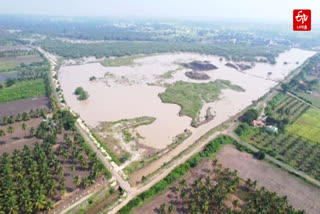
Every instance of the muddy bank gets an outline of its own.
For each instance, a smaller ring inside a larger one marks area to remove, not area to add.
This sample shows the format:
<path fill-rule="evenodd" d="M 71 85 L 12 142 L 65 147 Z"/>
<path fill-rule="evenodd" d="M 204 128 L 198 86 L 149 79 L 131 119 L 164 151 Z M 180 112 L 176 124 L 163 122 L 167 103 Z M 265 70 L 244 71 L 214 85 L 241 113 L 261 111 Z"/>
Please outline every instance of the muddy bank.
<path fill-rule="evenodd" d="M 204 73 L 197 72 L 191 71 L 189 72 L 185 72 L 185 74 L 188 78 L 196 80 L 206 80 L 210 79 L 210 76 Z"/>
<path fill-rule="evenodd" d="M 237 71 L 238 69 L 239 68 L 235 65 L 229 62 L 225 64 L 225 66 L 236 69 Z"/>
<path fill-rule="evenodd" d="M 212 64 L 211 65 L 209 61 L 192 61 L 194 62 L 187 63 L 183 63 L 181 64 L 183 67 L 192 69 L 194 71 L 205 71 L 218 69 L 218 67 Z"/>

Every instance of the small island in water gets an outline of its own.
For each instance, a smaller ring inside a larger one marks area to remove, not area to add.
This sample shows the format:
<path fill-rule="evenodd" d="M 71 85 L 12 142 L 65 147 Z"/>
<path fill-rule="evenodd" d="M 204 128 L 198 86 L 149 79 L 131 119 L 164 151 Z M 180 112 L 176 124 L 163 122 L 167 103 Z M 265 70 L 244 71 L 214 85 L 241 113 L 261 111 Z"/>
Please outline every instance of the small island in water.
<path fill-rule="evenodd" d="M 78 100 L 84 100 L 88 99 L 89 95 L 87 91 L 86 91 L 81 87 L 77 87 L 74 93 L 76 95 L 78 95 Z"/>

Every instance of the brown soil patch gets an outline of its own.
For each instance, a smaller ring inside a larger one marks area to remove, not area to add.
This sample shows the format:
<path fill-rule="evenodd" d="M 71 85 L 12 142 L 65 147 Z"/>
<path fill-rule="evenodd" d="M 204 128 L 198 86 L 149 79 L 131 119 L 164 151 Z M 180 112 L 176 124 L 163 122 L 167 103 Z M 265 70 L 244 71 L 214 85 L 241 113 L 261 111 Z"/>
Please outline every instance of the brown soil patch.
<path fill-rule="evenodd" d="M 320 211 L 320 190 L 305 183 L 298 178 L 295 177 L 280 169 L 265 162 L 254 159 L 250 154 L 243 152 L 238 151 L 237 149 L 232 146 L 228 145 L 223 147 L 220 151 L 217 156 L 218 162 L 222 164 L 225 167 L 227 167 L 233 170 L 237 170 L 239 175 L 243 179 L 248 179 L 257 180 L 259 186 L 264 186 L 270 191 L 276 192 L 279 196 L 287 196 L 289 202 L 294 208 L 298 209 L 302 209 L 311 214 L 318 214 Z"/>
<path fill-rule="evenodd" d="M 3 117 L 7 116 L 11 116 L 11 115 L 15 116 L 19 113 L 25 112 L 29 112 L 31 110 L 39 109 L 43 108 L 47 108 L 48 109 L 50 105 L 49 106 L 49 101 L 48 97 L 44 96 L 40 96 L 42 97 L 30 98 L 13 101 L 8 102 L 4 103 L 0 103 L 0 119 Z"/>
<path fill-rule="evenodd" d="M 27 63 L 37 62 L 41 62 L 44 60 L 38 55 L 29 55 L 31 56 L 25 55 L 27 56 L 18 56 L 2 57 L 0 58 L 0 62 L 9 62 L 24 63 L 29 64 Z"/>
<path fill-rule="evenodd" d="M 13 152 L 15 149 L 20 150 L 25 146 L 23 145 L 32 146 L 35 142 L 40 141 L 40 140 L 34 137 L 30 136 L 30 130 L 32 127 L 36 129 L 43 119 L 41 118 L 35 118 L 27 121 L 17 122 L 13 124 L 11 124 L 4 126 L 0 126 L 0 129 L 4 130 L 6 134 L 6 136 L 2 137 L 0 137 L 0 155 L 4 153 L 5 152 L 9 154 Z M 10 125 L 14 128 L 14 132 L 11 134 L 7 133 L 7 129 L 9 125 Z M 25 123 L 27 127 L 25 131 L 22 128 L 22 124 Z"/>

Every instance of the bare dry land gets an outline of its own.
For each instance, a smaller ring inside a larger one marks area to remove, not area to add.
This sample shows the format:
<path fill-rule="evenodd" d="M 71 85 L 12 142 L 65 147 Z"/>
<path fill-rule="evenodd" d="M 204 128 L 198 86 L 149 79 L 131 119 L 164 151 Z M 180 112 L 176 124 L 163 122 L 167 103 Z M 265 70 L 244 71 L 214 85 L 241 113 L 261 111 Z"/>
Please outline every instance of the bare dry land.
<path fill-rule="evenodd" d="M 8 154 L 12 153 L 15 149 L 20 150 L 26 145 L 29 146 L 33 146 L 36 142 L 40 142 L 40 140 L 35 137 L 30 136 L 30 129 L 32 128 L 37 129 L 40 123 L 43 119 L 41 118 L 34 118 L 36 119 L 31 119 L 27 121 L 19 122 L 18 122 L 4 126 L 0 126 L 0 130 L 1 128 L 6 134 L 5 136 L 1 137 L 0 138 L 0 155 L 6 152 Z M 8 128 L 9 126 L 13 127 L 13 131 L 14 130 L 12 134 L 7 133 Z M 26 130 L 23 130 L 22 125 L 24 122 L 26 125 Z"/>
<path fill-rule="evenodd" d="M 35 54 L 33 55 L 26 55 L 20 56 L 4 57 L 0 57 L 0 62 L 14 62 L 18 64 L 20 63 L 24 63 L 26 64 L 34 62 L 42 62 L 43 60 L 40 56 L 40 55 Z"/>
<path fill-rule="evenodd" d="M 50 107 L 49 105 L 49 101 L 48 97 L 44 96 L 40 96 L 42 97 L 30 98 L 12 101 L 4 103 L 0 103 L 0 119 L 3 117 L 11 116 L 11 115 L 15 116 L 23 112 L 28 112 L 31 110 L 46 108 L 48 109 Z"/>
<path fill-rule="evenodd" d="M 232 146 L 226 144 L 219 152 L 217 156 L 218 162 L 222 164 L 225 167 L 238 171 L 239 175 L 242 179 L 248 179 L 257 180 L 259 186 L 264 186 L 269 190 L 275 192 L 281 196 L 287 196 L 290 204 L 294 207 L 298 209 L 302 209 L 311 214 L 318 214 L 320 210 L 320 190 L 305 183 L 299 179 L 276 167 L 264 162 L 254 159 L 251 154 L 241 152 Z"/>

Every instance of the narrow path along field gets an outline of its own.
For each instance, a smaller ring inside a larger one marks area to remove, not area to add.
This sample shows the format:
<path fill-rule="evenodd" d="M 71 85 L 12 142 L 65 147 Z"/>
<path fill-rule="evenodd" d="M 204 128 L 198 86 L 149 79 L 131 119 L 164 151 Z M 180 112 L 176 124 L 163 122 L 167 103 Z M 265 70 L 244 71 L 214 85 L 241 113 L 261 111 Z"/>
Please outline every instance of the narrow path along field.
<path fill-rule="evenodd" d="M 218 162 L 220 163 L 225 167 L 227 167 L 233 170 L 237 170 L 241 178 L 246 179 L 250 178 L 250 179 L 258 181 L 258 186 L 262 186 L 266 187 L 269 191 L 273 191 L 277 193 L 281 196 L 287 196 L 290 204 L 297 209 L 302 209 L 311 214 L 317 214 L 320 209 L 320 189 L 307 184 L 295 177 L 280 169 L 265 162 L 254 159 L 252 155 L 244 152 L 241 152 L 234 147 L 230 145 L 225 145 L 219 152 L 217 156 Z"/>
<path fill-rule="evenodd" d="M 131 192 L 131 188 L 128 182 L 124 180 L 118 172 L 112 166 L 107 160 L 106 158 L 93 143 L 91 139 L 89 138 L 87 134 L 79 124 L 78 123 L 76 124 L 77 128 L 81 134 L 89 144 L 96 153 L 98 157 L 102 160 L 103 163 L 106 167 L 112 174 L 120 184 L 121 187 L 128 192 Z"/>

